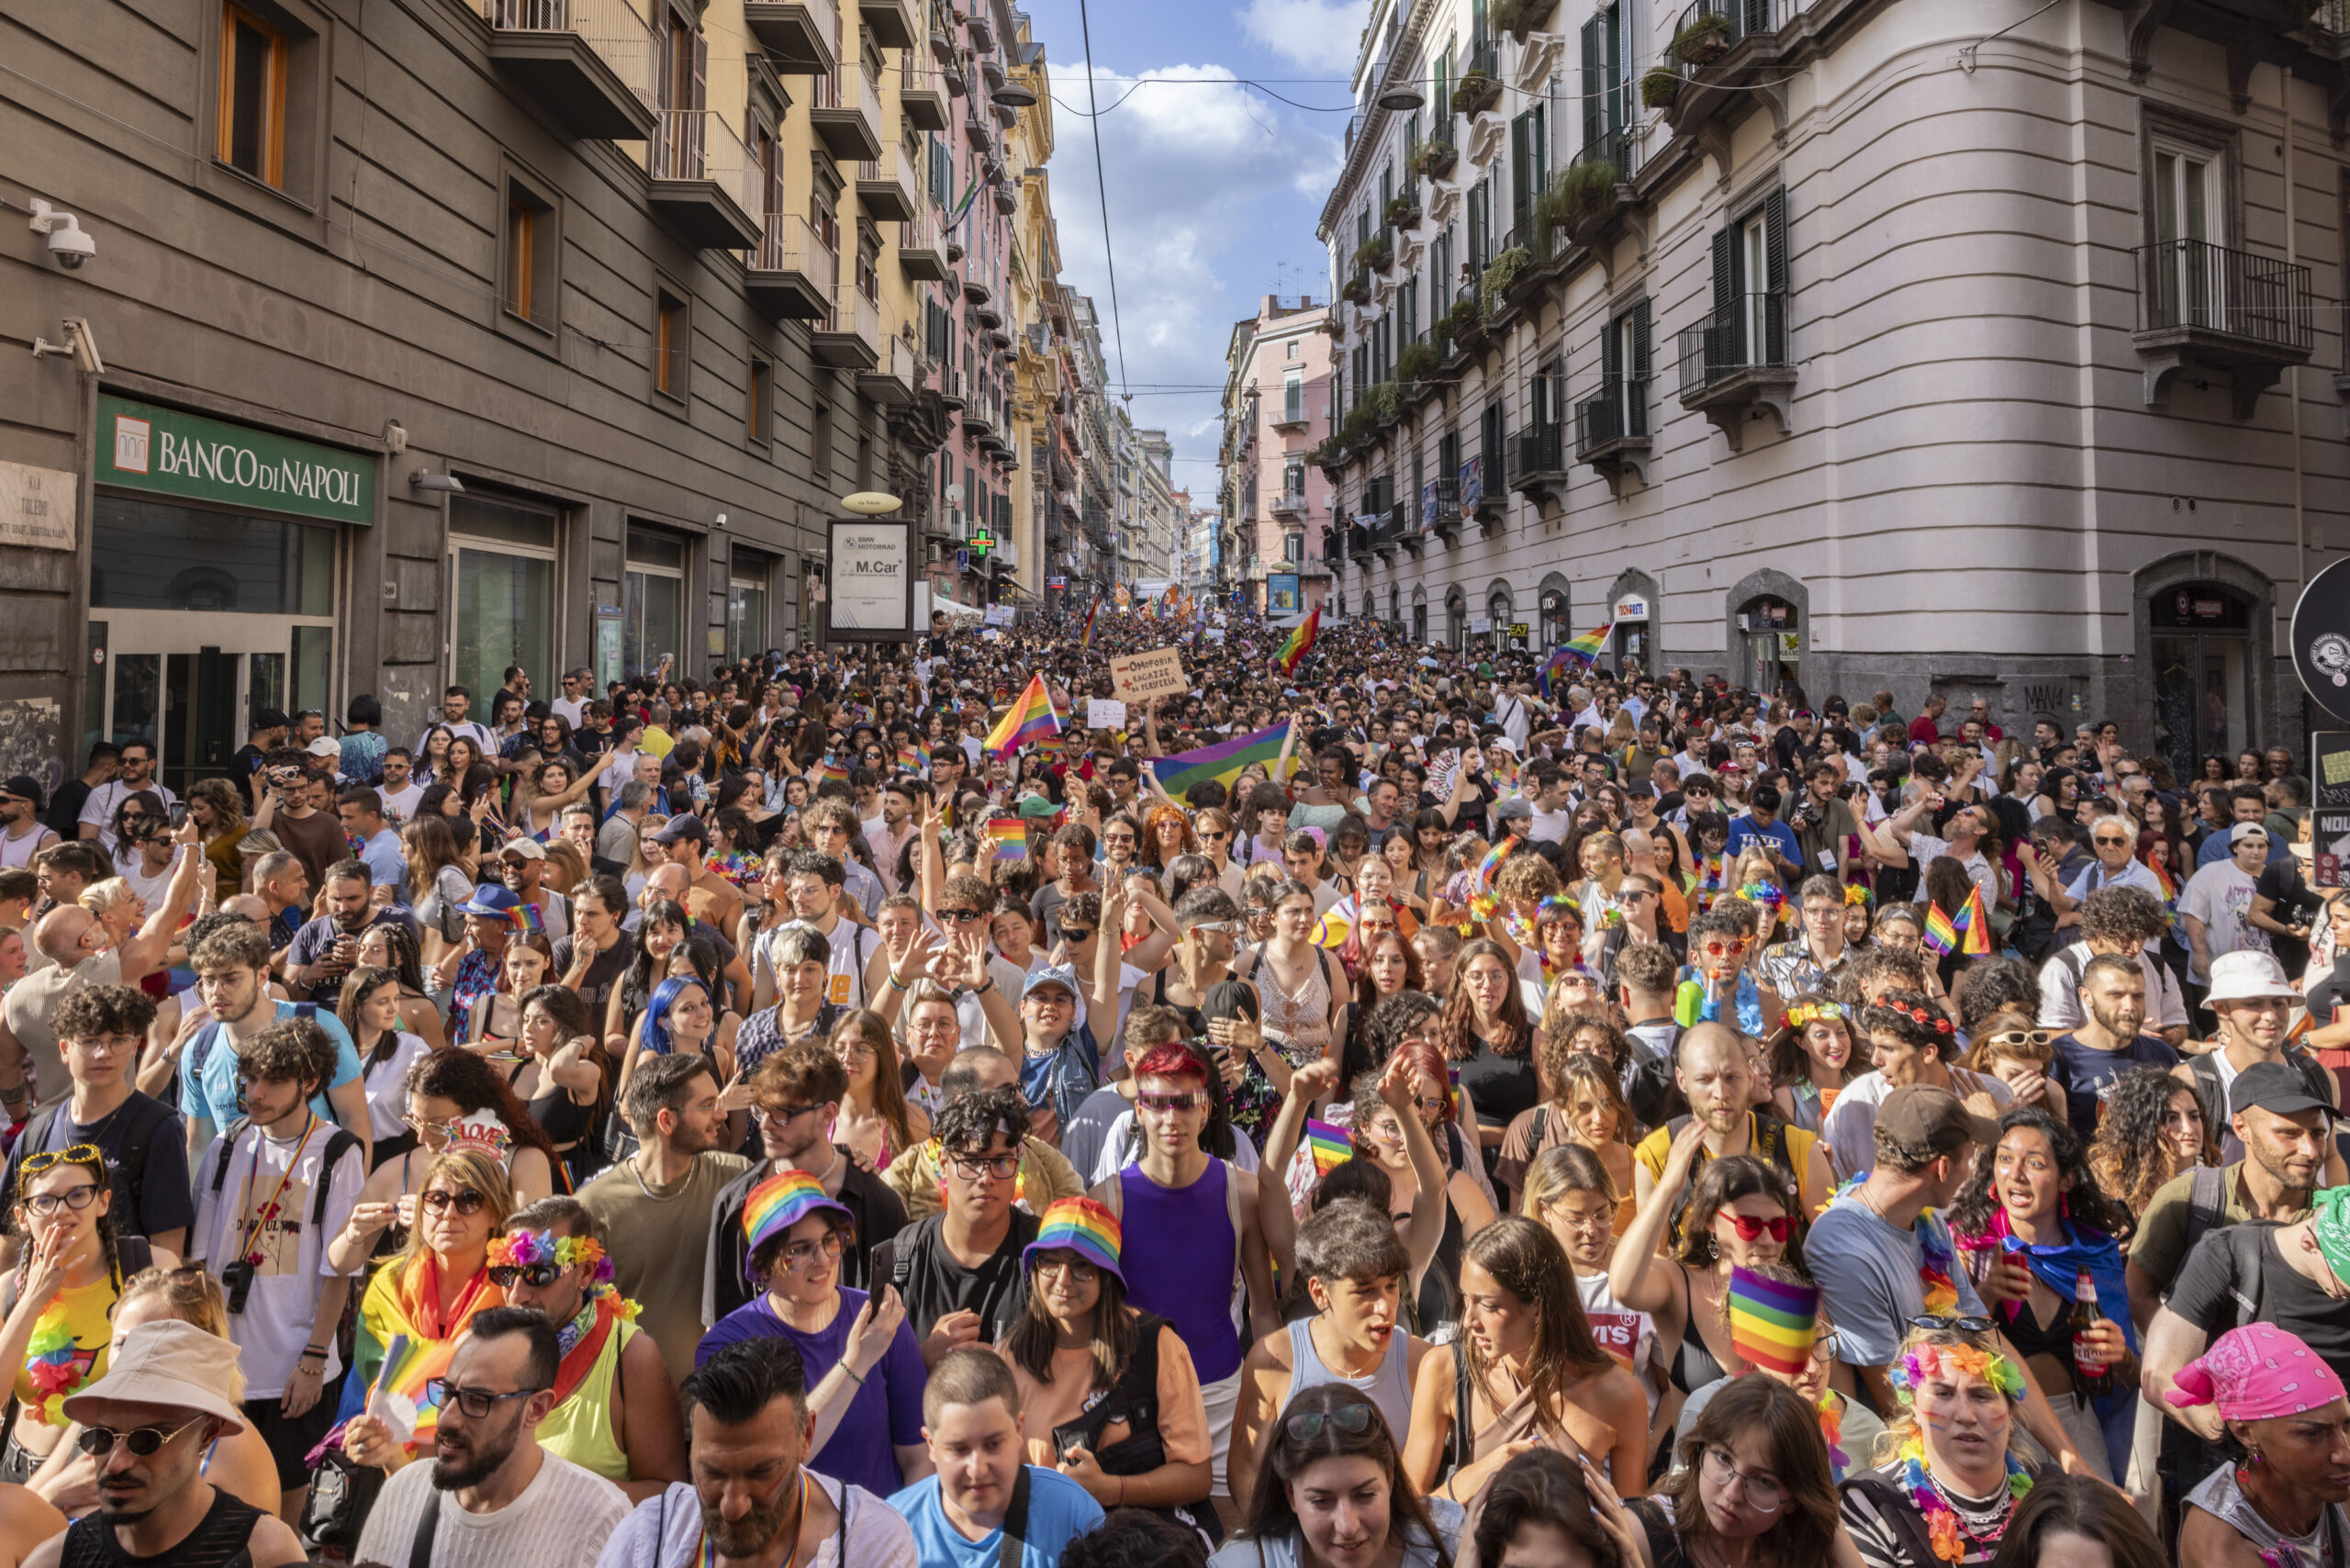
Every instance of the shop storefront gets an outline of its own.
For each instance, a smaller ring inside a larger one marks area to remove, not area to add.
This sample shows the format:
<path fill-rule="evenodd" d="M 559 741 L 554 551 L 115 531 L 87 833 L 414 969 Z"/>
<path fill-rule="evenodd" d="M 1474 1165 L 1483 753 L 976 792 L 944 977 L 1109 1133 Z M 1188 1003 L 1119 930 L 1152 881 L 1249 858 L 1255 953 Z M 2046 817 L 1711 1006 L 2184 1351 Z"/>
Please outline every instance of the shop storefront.
<path fill-rule="evenodd" d="M 1653 673 L 1650 600 L 1640 595 L 1619 595 L 1611 607 L 1613 635 L 1608 647 L 1613 667 L 1620 674 L 1634 667 Z"/>
<path fill-rule="evenodd" d="M 182 794 L 197 778 L 227 773 L 258 711 L 318 709 L 338 718 L 338 618 L 349 552 L 348 529 L 375 522 L 377 460 L 369 456 L 106 394 L 98 398 L 82 755 L 100 738 L 143 741 L 157 746 L 162 782 Z"/>
<path fill-rule="evenodd" d="M 488 699 L 504 685 L 504 670 L 520 665 L 542 692 L 556 686 L 556 650 L 563 645 L 558 581 L 561 520 L 553 510 L 519 499 L 471 493 L 450 499 L 446 602 L 452 609 L 449 681 L 467 688 L 486 722 Z"/>
<path fill-rule="evenodd" d="M 1765 696 L 1777 694 L 1782 681 L 1798 681 L 1803 631 L 1797 608 L 1784 599 L 1764 595 L 1746 601 L 1738 613 L 1743 653 L 1742 684 L 1750 690 Z"/>

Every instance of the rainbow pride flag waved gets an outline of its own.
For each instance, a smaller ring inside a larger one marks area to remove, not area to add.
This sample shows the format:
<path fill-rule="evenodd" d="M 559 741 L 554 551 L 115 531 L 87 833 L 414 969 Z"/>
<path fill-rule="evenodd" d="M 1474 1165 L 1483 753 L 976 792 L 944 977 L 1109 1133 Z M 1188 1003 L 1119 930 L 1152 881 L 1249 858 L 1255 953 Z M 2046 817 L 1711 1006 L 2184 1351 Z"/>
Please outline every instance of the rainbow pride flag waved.
<path fill-rule="evenodd" d="M 986 823 L 984 832 L 992 846 L 992 858 L 999 861 L 1017 861 L 1027 857 L 1027 824 L 1025 819 L 1014 816 L 991 818 Z"/>
<path fill-rule="evenodd" d="M 1017 751 L 1020 746 L 1058 734 L 1065 727 L 1046 689 L 1042 673 L 1033 675 L 1025 689 L 986 738 L 985 745 L 991 754 L 1007 756 Z"/>
<path fill-rule="evenodd" d="M 1317 637 L 1320 609 L 1318 604 L 1303 623 L 1297 627 L 1277 653 L 1276 657 L 1285 674 L 1293 674 L 1298 664 L 1314 644 Z"/>
<path fill-rule="evenodd" d="M 1348 1132 L 1330 1124 L 1309 1119 L 1305 1126 L 1304 1146 L 1312 1154 L 1317 1180 L 1353 1156 L 1351 1137 Z"/>
<path fill-rule="evenodd" d="M 1253 763 L 1264 767 L 1269 776 L 1276 769 L 1289 724 L 1285 722 L 1214 745 L 1147 761 L 1163 790 L 1178 801 L 1193 786 L 1211 781 L 1229 786 L 1243 768 Z"/>

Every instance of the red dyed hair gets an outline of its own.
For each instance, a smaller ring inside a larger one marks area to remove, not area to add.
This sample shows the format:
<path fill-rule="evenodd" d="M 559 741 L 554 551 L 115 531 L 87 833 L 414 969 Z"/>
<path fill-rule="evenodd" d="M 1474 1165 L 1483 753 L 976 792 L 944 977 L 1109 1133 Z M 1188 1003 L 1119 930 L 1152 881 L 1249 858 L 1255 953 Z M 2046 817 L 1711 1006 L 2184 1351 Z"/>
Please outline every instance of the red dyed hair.
<path fill-rule="evenodd" d="M 1181 1041 L 1169 1041 L 1150 1047 L 1134 1065 L 1134 1075 L 1138 1080 L 1147 1077 L 1159 1077 L 1172 1080 L 1195 1079 L 1204 1086 L 1208 1081 L 1209 1068 L 1193 1047 Z"/>
<path fill-rule="evenodd" d="M 1410 1062 L 1444 1092 L 1445 1103 L 1439 1122 L 1457 1122 L 1457 1103 L 1449 1092 L 1449 1061 L 1433 1044 L 1422 1039 L 1413 1039 L 1399 1045 L 1393 1054 Z"/>

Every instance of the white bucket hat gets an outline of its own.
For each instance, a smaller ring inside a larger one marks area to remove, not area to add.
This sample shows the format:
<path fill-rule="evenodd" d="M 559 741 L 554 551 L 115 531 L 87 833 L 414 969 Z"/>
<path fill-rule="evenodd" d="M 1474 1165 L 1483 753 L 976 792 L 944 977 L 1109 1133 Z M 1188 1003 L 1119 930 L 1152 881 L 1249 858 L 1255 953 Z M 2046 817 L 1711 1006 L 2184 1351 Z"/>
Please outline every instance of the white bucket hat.
<path fill-rule="evenodd" d="M 2210 988 L 2206 999 L 2207 1003 L 2255 999 L 2275 998 L 2300 1001 L 2302 994 L 2288 983 L 2277 958 L 2270 953 L 2255 949 L 2239 949 L 2213 958 L 2210 968 Z"/>

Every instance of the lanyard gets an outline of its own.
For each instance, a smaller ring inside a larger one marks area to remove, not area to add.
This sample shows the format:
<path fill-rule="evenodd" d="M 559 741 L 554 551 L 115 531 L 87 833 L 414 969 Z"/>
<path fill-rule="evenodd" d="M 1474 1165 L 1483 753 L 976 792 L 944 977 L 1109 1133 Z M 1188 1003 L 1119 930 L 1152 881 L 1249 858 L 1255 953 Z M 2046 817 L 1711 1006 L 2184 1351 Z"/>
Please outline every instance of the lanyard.
<path fill-rule="evenodd" d="M 242 1211 L 245 1216 L 245 1231 L 238 1254 L 240 1258 L 257 1265 L 260 1260 L 253 1251 L 253 1246 L 266 1219 L 274 1214 L 319 1122 L 315 1113 L 310 1113 L 301 1140 L 278 1181 L 276 1188 L 263 1210 L 258 1215 L 253 1212 L 251 1202 L 263 1148 L 269 1140 L 265 1132 L 260 1134 L 248 1171 Z"/>

